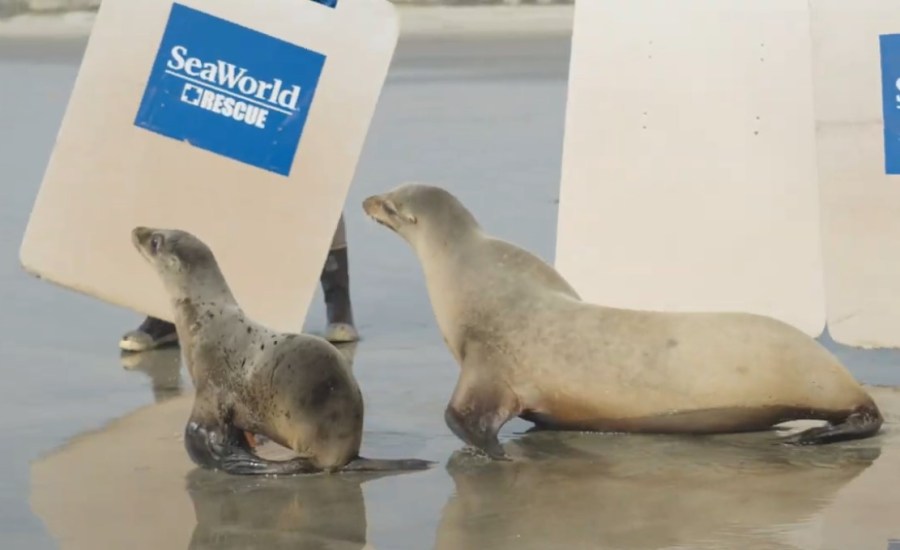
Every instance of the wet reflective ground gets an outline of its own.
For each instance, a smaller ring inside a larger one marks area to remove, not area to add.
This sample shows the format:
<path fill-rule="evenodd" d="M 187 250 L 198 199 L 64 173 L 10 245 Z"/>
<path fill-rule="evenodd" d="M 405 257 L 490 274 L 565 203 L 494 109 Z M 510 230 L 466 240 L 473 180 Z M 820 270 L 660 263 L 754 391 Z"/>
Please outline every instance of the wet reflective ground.
<path fill-rule="evenodd" d="M 401 417 L 394 428 L 408 435 L 368 430 L 367 454 L 384 456 L 411 453 L 437 459 L 442 463 L 429 472 L 380 475 L 349 474 L 275 479 L 238 478 L 195 469 L 184 454 L 178 429 L 191 409 L 191 387 L 176 388 L 171 382 L 179 369 L 177 351 L 149 353 L 134 367 L 156 381 L 159 402 L 131 414 L 98 432 L 82 436 L 33 465 L 31 506 L 64 548 L 316 549 L 405 548 L 472 549 L 614 548 L 629 549 L 687 548 L 700 549 L 886 549 L 900 529 L 900 389 L 881 387 L 869 388 L 889 419 L 885 432 L 877 439 L 815 448 L 789 448 L 775 444 L 776 433 L 696 438 L 557 433 L 518 435 L 507 429 L 505 445 L 515 462 L 493 463 L 459 448 L 459 443 Z M 403 399 L 404 388 L 383 388 L 396 402 Z M 272 457 L 290 457 L 287 451 L 269 446 L 264 453 Z M 443 392 L 424 389 L 435 400 L 444 400 Z"/>
<path fill-rule="evenodd" d="M 191 389 L 175 349 L 122 358 L 115 345 L 121 333 L 139 323 L 140 316 L 29 278 L 18 268 L 17 247 L 77 70 L 82 41 L 0 41 L 0 426 L 5 467 L 0 479 L 1 548 L 168 549 L 172 548 L 463 549 L 595 548 L 888 549 L 889 539 L 900 539 L 900 393 L 890 388 L 871 389 L 889 419 L 882 435 L 873 440 L 811 449 L 788 449 L 771 445 L 774 434 L 697 438 L 549 434 L 517 435 L 529 425 L 515 420 L 503 432 L 508 452 L 521 460 L 508 464 L 488 464 L 464 452 L 442 421 L 443 409 L 456 382 L 457 368 L 436 329 L 418 263 L 406 245 L 362 216 L 361 198 L 413 178 L 444 185 L 460 196 L 489 229 L 552 261 L 568 57 L 567 36 L 520 38 L 498 36 L 487 39 L 416 39 L 402 42 L 373 123 L 346 209 L 355 313 L 364 339 L 355 349 L 355 371 L 367 402 L 363 455 L 377 457 L 420 457 L 440 462 L 430 471 L 378 477 L 348 475 L 277 480 L 234 478 L 194 470 L 182 448 L 181 433 L 191 402 Z M 837 350 L 853 371 L 868 384 L 900 384 L 899 353 Z M 321 295 L 317 293 L 306 327 L 315 333 L 323 327 Z"/>

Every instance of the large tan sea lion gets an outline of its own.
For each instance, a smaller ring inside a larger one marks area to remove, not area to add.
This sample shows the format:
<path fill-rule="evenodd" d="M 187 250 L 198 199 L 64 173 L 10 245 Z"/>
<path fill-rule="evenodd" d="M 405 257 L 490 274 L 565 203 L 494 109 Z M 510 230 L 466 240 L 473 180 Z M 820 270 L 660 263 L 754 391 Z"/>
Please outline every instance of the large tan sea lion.
<path fill-rule="evenodd" d="M 555 269 L 528 251 L 488 234 L 464 205 L 449 192 L 436 186 L 406 184 L 386 193 L 367 198 L 362 205 L 368 216 L 400 235 L 414 250 L 423 269 L 434 314 L 447 346 L 462 369 L 444 418 L 457 437 L 497 459 L 507 459 L 496 433 L 508 420 L 518 416 L 546 429 L 669 434 L 704 434 L 759 431 L 790 420 L 811 419 L 828 421 L 783 440 L 794 444 L 817 444 L 876 435 L 883 421 L 879 408 L 843 365 L 817 341 L 790 325 L 768 317 L 748 313 L 712 312 L 681 313 L 627 310 L 584 302 Z"/>

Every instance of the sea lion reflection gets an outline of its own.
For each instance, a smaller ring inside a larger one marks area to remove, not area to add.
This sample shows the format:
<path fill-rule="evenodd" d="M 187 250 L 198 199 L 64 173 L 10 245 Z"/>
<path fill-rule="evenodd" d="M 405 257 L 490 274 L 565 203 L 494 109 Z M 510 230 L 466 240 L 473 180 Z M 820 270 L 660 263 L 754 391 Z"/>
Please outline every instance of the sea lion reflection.
<path fill-rule="evenodd" d="M 291 549 L 342 550 L 361 549 L 366 545 L 367 529 L 366 511 L 361 483 L 393 473 L 349 473 L 338 476 L 320 475 L 273 478 L 230 476 L 197 468 L 187 476 L 187 488 L 194 505 L 197 523 L 188 549 L 244 550 L 254 548 L 270 550 Z"/>
<path fill-rule="evenodd" d="M 436 549 L 485 548 L 502 549 L 585 548 L 648 549 L 667 548 L 794 548 L 787 539 L 779 539 L 780 528 L 801 523 L 824 508 L 840 489 L 871 465 L 881 452 L 877 445 L 836 445 L 831 448 L 793 448 L 777 445 L 759 445 L 764 436 L 723 436 L 715 438 L 645 437 L 604 436 L 578 439 L 578 434 L 556 434 L 544 432 L 524 436 L 506 445 L 510 455 L 519 459 L 509 463 L 490 462 L 459 450 L 450 460 L 447 467 L 457 489 L 446 505 L 437 535 Z"/>

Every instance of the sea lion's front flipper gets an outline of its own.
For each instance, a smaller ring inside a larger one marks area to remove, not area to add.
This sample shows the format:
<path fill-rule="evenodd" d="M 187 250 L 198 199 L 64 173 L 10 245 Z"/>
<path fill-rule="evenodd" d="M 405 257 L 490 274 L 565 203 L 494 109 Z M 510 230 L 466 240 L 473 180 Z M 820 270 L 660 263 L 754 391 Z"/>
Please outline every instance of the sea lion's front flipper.
<path fill-rule="evenodd" d="M 185 429 L 185 446 L 189 456 L 197 465 L 207 469 L 218 470 L 234 475 L 288 475 L 316 473 L 322 471 L 307 459 L 300 457 L 284 461 L 274 461 L 261 458 L 251 452 L 243 431 L 233 427 L 222 427 L 211 424 L 207 424 L 191 419 Z"/>
<path fill-rule="evenodd" d="M 491 458 L 497 460 L 510 460 L 505 451 L 498 441 L 497 435 L 502 426 L 510 419 L 519 415 L 521 410 L 515 395 L 507 385 L 467 366 L 462 371 L 454 393 L 445 411 L 445 422 L 452 432 L 467 444 L 486 453 Z"/>
<path fill-rule="evenodd" d="M 398 471 L 406 471 L 425 470 L 437 463 L 431 461 L 416 459 L 370 459 L 361 457 L 357 457 L 342 468 L 341 471 L 371 471 L 375 472 Z"/>

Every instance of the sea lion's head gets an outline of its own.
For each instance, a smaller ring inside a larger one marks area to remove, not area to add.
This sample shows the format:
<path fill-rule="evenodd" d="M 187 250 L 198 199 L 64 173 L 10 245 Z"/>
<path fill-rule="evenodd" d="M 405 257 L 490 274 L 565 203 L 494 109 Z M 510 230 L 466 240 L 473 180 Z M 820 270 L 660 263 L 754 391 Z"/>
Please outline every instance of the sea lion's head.
<path fill-rule="evenodd" d="M 448 191 L 439 187 L 414 183 L 407 183 L 381 194 L 370 196 L 363 201 L 363 208 L 366 214 L 378 223 L 397 233 L 414 247 L 424 240 L 437 238 L 445 241 L 449 238 L 462 236 L 478 229 L 476 220 L 460 201 Z"/>
<path fill-rule="evenodd" d="M 191 286 L 218 280 L 220 275 L 214 255 L 207 245 L 191 233 L 181 230 L 144 227 L 135 227 L 131 233 L 132 242 L 141 255 L 151 264 L 162 279 L 168 291 L 173 294 L 174 298 L 185 297 L 192 294 Z"/>

